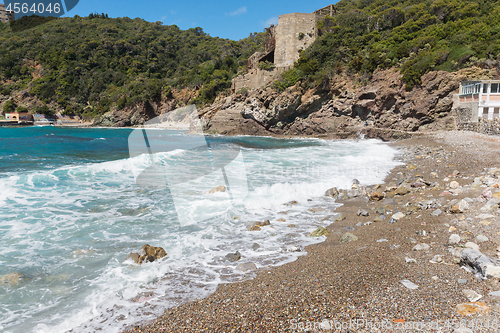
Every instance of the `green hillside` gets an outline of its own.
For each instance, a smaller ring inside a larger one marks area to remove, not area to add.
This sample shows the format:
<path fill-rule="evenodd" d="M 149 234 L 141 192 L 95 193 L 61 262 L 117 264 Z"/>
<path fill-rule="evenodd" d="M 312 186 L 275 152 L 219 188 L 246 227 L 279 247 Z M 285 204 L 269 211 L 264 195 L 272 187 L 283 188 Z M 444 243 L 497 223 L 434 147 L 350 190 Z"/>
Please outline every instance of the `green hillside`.
<path fill-rule="evenodd" d="M 421 76 L 431 70 L 439 70 L 452 71 L 475 64 L 481 66 L 500 59 L 500 1 L 471 0 L 408 0 L 404 1 L 372 0 L 343 0 L 335 5 L 337 13 L 334 17 L 326 17 L 319 25 L 321 35 L 310 48 L 304 52 L 295 69 L 286 73 L 284 81 L 278 85 L 282 89 L 295 83 L 300 79 L 306 79 L 310 82 L 316 82 L 322 78 L 343 71 L 348 71 L 364 74 L 366 78 L 378 68 L 397 68 L 401 70 L 408 89 L 420 83 Z"/>
<path fill-rule="evenodd" d="M 139 19 L 120 18 L 108 19 L 105 14 L 61 19 L 48 18 L 46 23 L 31 29 L 14 33 L 8 25 L 0 23 L 0 94 L 7 95 L 13 91 L 30 88 L 31 92 L 46 103 L 55 101 L 69 113 L 82 114 L 88 118 L 107 112 L 113 104 L 122 107 L 144 101 L 158 99 L 170 93 L 172 88 L 194 87 L 202 90 L 197 103 L 210 103 L 219 92 L 229 90 L 232 76 L 245 67 L 247 57 L 263 46 L 264 33 L 252 34 L 246 39 L 239 41 L 210 37 L 200 27 L 184 31 L 175 26 L 164 26 L 160 22 L 152 23 Z M 25 25 L 46 19 L 37 17 L 27 17 L 15 23 Z M 42 65 L 41 77 L 33 77 L 36 65 Z"/>

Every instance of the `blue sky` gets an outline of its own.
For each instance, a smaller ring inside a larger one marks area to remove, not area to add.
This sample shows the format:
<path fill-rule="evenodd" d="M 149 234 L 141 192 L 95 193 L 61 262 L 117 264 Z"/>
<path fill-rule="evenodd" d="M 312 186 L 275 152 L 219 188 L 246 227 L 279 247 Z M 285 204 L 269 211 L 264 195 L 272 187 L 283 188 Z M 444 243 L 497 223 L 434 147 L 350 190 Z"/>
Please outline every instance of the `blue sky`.
<path fill-rule="evenodd" d="M 276 23 L 279 15 L 296 12 L 310 13 L 331 3 L 337 2 L 337 0 L 328 2 L 323 0 L 271 0 L 233 1 L 226 0 L 212 1 L 179 0 L 175 1 L 147 0 L 110 0 L 106 1 L 100 0 L 80 0 L 79 4 L 69 12 L 67 16 L 81 15 L 86 16 L 93 12 L 106 13 L 111 17 L 128 17 L 133 18 L 138 17 L 152 22 L 161 21 L 167 25 L 175 24 L 182 29 L 197 27 L 202 27 L 205 32 L 213 36 L 238 40 L 246 37 L 252 32 L 260 32 L 272 23 Z"/>

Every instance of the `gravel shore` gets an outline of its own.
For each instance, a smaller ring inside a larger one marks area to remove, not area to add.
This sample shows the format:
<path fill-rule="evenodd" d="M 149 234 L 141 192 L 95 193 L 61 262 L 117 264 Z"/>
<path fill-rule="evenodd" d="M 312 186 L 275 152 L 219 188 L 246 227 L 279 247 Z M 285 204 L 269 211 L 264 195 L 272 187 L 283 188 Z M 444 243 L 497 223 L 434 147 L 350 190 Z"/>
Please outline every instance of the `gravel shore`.
<path fill-rule="evenodd" d="M 383 185 L 365 187 L 361 184 L 347 191 L 341 191 L 336 201 L 345 204 L 336 211 L 344 215 L 328 227 L 329 234 L 324 242 L 306 248 L 307 254 L 294 262 L 272 269 L 260 269 L 255 279 L 236 283 L 220 285 L 215 293 L 206 298 L 169 309 L 153 323 L 131 328 L 129 332 L 356 332 L 500 332 L 500 297 L 489 294 L 500 290 L 499 278 L 490 276 L 486 280 L 483 274 L 464 262 L 462 252 L 468 248 L 477 248 L 495 264 L 500 238 L 500 209 L 494 198 L 499 198 L 500 173 L 490 169 L 500 167 L 500 138 L 467 132 L 444 132 L 390 143 L 401 152 L 398 157 L 405 164 L 395 168 L 387 177 Z"/>

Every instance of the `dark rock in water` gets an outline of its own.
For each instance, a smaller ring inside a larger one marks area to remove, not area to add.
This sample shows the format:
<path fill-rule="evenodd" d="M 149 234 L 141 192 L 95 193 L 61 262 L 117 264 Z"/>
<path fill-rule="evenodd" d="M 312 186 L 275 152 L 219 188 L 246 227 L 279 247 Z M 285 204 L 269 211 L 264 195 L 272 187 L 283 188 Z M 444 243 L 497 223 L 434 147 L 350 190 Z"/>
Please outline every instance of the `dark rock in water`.
<path fill-rule="evenodd" d="M 241 259 L 241 254 L 237 251 L 234 253 L 230 253 L 225 256 L 226 260 L 233 262 L 237 261 Z"/>
<path fill-rule="evenodd" d="M 254 251 L 260 248 L 261 247 L 258 243 L 254 243 L 252 246 L 252 248 Z"/>
<path fill-rule="evenodd" d="M 251 231 L 260 231 L 261 229 L 260 227 L 254 224 L 251 226 L 250 226 L 248 230 Z"/>
<path fill-rule="evenodd" d="M 295 201 L 290 201 L 290 202 L 283 204 L 286 206 L 290 206 L 297 205 L 298 203 L 298 202 L 294 200 Z"/>
<path fill-rule="evenodd" d="M 325 196 L 330 196 L 335 198 L 338 197 L 339 193 L 339 192 L 336 187 L 330 189 L 325 192 Z"/>
<path fill-rule="evenodd" d="M 360 184 L 359 180 L 355 179 L 353 181 L 353 186 L 355 184 L 356 185 L 360 185 Z"/>
<path fill-rule="evenodd" d="M 267 220 L 263 222 L 256 221 L 258 222 L 254 222 L 249 228 L 249 231 L 260 231 L 261 229 L 261 227 L 270 225 L 271 224 L 269 220 Z"/>
<path fill-rule="evenodd" d="M 145 244 L 141 249 L 141 253 L 130 253 L 127 259 L 129 258 L 131 259 L 139 265 L 145 262 L 153 262 L 157 260 L 166 256 L 167 256 L 167 254 L 165 250 L 161 247 L 154 247 L 147 244 Z"/>
<path fill-rule="evenodd" d="M 7 275 L 0 276 L 0 285 L 5 284 L 11 286 L 16 286 L 20 284 L 23 279 L 27 279 L 25 275 L 21 273 L 15 272 L 16 273 L 5 274 Z"/>
<path fill-rule="evenodd" d="M 368 211 L 363 209 L 359 209 L 357 213 L 357 216 L 369 216 L 369 212 Z"/>
<path fill-rule="evenodd" d="M 218 186 L 214 188 L 207 192 L 205 193 L 208 194 L 213 194 L 219 192 L 226 192 L 226 187 L 222 185 L 221 185 L 219 186 Z"/>

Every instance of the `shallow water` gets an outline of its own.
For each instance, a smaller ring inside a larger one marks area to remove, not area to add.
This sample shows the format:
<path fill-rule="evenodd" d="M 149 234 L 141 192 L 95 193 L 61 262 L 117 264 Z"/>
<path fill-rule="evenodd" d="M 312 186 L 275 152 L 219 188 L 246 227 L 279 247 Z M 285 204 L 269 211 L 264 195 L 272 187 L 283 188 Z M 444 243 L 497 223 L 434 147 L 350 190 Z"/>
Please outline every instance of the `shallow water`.
<path fill-rule="evenodd" d="M 191 150 L 188 154 L 176 148 L 178 141 L 188 145 L 201 139 L 178 131 L 155 131 L 149 139 L 153 142 L 160 140 L 165 151 L 155 151 L 153 155 L 140 155 L 129 158 L 129 129 L 71 129 L 48 127 L 0 128 L 0 279 L 8 274 L 19 273 L 24 276 L 15 284 L 0 283 L 0 331 L 10 332 L 91 332 L 100 329 L 105 332 L 117 332 L 128 325 L 153 318 L 163 312 L 163 308 L 208 295 L 220 283 L 236 281 L 253 277 L 253 272 L 242 273 L 234 269 L 240 262 L 253 262 L 260 268 L 293 261 L 305 252 L 290 252 L 286 249 L 297 245 L 303 246 L 324 240 L 306 237 L 316 227 L 330 224 L 336 205 L 330 198 L 323 197 L 324 192 L 331 187 L 347 188 L 355 177 L 365 184 L 378 184 L 395 165 L 393 149 L 376 140 L 332 141 L 309 139 L 288 140 L 258 137 L 209 137 L 210 150 Z M 169 255 L 160 261 L 139 266 L 125 259 L 130 252 L 136 252 L 145 243 L 164 248 Z M 152 162 L 166 175 L 162 180 L 149 176 L 157 186 L 142 186 L 136 179 Z M 225 179 L 220 167 L 213 167 L 218 146 L 237 154 L 224 162 Z M 271 225 L 258 232 L 246 231 L 251 223 L 270 219 Z M 224 261 L 224 255 L 238 250 L 243 257 L 238 263 Z M 210 189 L 223 184 L 230 185 L 226 193 L 204 194 Z M 203 157 L 210 156 L 212 173 L 198 167 L 207 164 Z M 283 205 L 296 200 L 297 205 Z"/>

